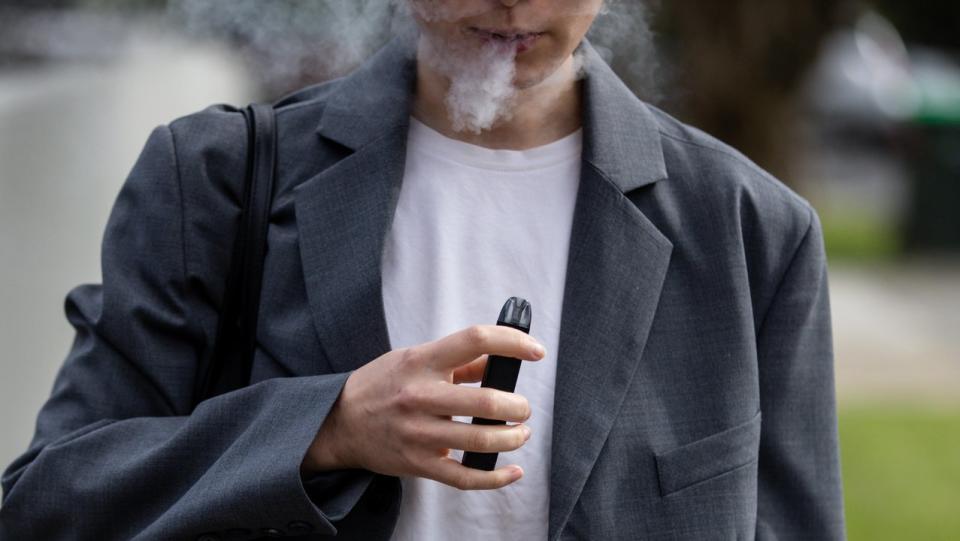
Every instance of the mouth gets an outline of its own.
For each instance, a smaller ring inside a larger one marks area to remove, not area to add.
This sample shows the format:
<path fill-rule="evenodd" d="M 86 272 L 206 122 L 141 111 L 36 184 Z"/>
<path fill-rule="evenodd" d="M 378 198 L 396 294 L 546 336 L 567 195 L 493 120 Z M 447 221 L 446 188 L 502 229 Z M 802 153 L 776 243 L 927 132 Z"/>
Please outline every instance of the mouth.
<path fill-rule="evenodd" d="M 485 42 L 498 44 L 516 49 L 518 54 L 532 48 L 538 39 L 545 32 L 539 32 L 510 29 L 499 29 L 489 28 L 469 27 L 470 32 Z"/>

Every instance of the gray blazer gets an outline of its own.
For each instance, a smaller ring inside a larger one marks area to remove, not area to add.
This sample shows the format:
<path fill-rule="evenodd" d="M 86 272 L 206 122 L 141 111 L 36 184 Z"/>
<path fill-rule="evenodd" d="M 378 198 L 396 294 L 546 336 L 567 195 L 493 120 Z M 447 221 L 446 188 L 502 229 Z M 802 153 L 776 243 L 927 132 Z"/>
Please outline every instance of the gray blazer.
<path fill-rule="evenodd" d="M 333 471 L 302 481 L 298 464 L 351 371 L 390 350 L 381 294 L 380 254 L 401 186 L 415 63 L 408 47 L 394 41 L 349 77 L 301 90 L 277 102 L 280 149 L 252 386 L 192 406 L 197 365 L 210 354 L 236 224 L 246 149 L 245 125 L 237 108 L 219 104 L 154 129 L 116 200 L 102 242 L 102 284 L 79 285 L 68 293 L 64 308 L 77 337 L 39 414 L 31 447 L 4 471 L 1 539 L 246 539 L 286 534 L 372 540 L 390 538 L 402 498 L 399 479 L 362 470 Z M 810 205 L 729 147 L 638 100 L 585 41 L 586 64 L 583 153 L 561 322 L 551 457 L 549 539 L 842 539 L 844 535 L 826 270 L 820 224 Z"/>

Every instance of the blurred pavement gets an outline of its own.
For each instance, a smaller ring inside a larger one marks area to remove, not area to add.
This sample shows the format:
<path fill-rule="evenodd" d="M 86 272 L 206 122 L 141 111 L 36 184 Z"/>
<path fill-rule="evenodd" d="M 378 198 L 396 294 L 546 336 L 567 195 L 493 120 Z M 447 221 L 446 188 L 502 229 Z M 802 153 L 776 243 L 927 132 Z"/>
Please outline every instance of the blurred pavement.
<path fill-rule="evenodd" d="M 830 281 L 838 394 L 841 404 L 860 402 L 908 402 L 960 407 L 960 260 L 927 260 L 895 265 L 853 266 L 832 265 L 830 271 Z"/>
<path fill-rule="evenodd" d="M 138 32 L 113 62 L 51 64 L 0 73 L 0 297 L 0 421 L 0 469 L 25 450 L 32 433 L 35 415 L 50 391 L 55 373 L 72 342 L 73 331 L 64 317 L 63 304 L 67 291 L 80 283 L 100 281 L 99 247 L 112 201 L 154 126 L 217 102 L 245 104 L 254 92 L 239 60 L 221 48 Z"/>

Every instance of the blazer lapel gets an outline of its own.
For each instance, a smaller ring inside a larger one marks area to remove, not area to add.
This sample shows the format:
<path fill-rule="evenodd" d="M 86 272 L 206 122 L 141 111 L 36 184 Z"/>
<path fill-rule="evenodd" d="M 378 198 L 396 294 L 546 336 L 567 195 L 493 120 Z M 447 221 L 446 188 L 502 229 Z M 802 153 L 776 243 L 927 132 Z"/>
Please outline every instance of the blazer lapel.
<path fill-rule="evenodd" d="M 650 110 L 628 90 L 586 40 L 581 46 L 585 58 L 584 103 L 584 146 L 580 185 L 575 208 L 561 320 L 554 413 L 551 466 L 549 536 L 551 540 L 558 538 L 601 450 L 642 356 L 670 259 L 673 246 L 624 194 L 667 177 L 657 126 Z"/>
<path fill-rule="evenodd" d="M 414 85 L 413 53 L 409 43 L 398 39 L 387 46 L 356 72 L 339 84 L 329 98 L 317 134 L 352 151 L 350 155 L 296 187 L 295 206 L 303 270 L 309 303 L 320 342 L 333 369 L 339 373 L 353 370 L 391 350 L 382 299 L 381 256 L 387 231 L 391 224 L 403 177 L 410 103 Z"/>

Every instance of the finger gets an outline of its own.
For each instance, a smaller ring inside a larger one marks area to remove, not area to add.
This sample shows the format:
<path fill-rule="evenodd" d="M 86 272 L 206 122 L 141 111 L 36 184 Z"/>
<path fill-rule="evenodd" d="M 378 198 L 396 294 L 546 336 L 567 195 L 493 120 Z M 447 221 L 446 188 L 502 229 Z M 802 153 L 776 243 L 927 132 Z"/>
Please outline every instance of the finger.
<path fill-rule="evenodd" d="M 498 355 L 521 359 L 538 360 L 543 357 L 542 347 L 534 338 L 523 332 L 508 326 L 492 325 L 474 325 L 432 342 L 423 345 L 426 362 L 431 366 L 440 369 L 452 369 L 467 364 L 483 354 Z"/>
<path fill-rule="evenodd" d="M 423 402 L 423 409 L 430 413 L 443 416 L 463 416 L 476 417 L 513 422 L 522 422 L 527 420 L 531 413 L 529 402 L 524 396 L 517 394 L 490 388 L 463 386 L 456 386 L 440 382 L 431 388 Z"/>
<path fill-rule="evenodd" d="M 448 457 L 442 457 L 429 464 L 427 474 L 428 478 L 462 490 L 487 490 L 501 488 L 523 477 L 523 471 L 518 465 L 512 465 L 489 471 L 479 470 L 467 467 Z"/>
<path fill-rule="evenodd" d="M 418 443 L 431 448 L 441 448 L 490 453 L 514 451 L 524 445 L 531 435 L 529 427 L 523 424 L 511 425 L 477 425 L 445 419 L 428 422 L 417 433 Z"/>
<path fill-rule="evenodd" d="M 488 358 L 488 355 L 482 355 L 469 363 L 454 370 L 453 375 L 452 383 L 456 384 L 478 382 L 482 381 Z"/>

